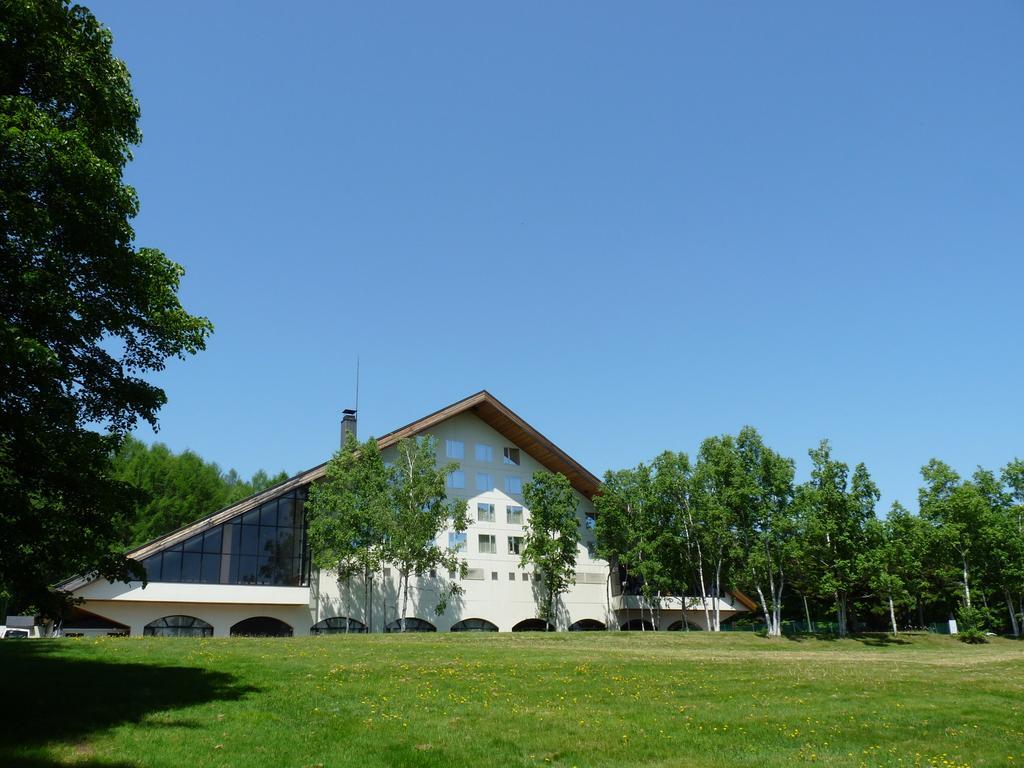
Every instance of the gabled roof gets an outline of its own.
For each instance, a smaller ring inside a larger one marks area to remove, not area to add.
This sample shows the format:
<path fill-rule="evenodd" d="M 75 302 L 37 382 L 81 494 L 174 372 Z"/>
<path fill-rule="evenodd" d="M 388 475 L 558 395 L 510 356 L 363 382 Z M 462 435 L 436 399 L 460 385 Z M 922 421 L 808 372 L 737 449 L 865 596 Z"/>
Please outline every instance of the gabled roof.
<path fill-rule="evenodd" d="M 600 480 L 486 390 L 478 392 L 378 438 L 377 442 L 381 450 L 395 445 L 403 439 L 423 434 L 436 425 L 462 413 L 471 412 L 552 472 L 560 472 L 567 477 L 574 488 L 590 500 L 599 490 Z M 198 533 L 221 524 L 283 494 L 304 486 L 321 478 L 326 474 L 327 462 L 289 478 L 281 483 L 136 548 L 128 553 L 131 558 L 141 560 L 167 547 L 172 546 Z M 80 576 L 65 581 L 57 587 L 68 590 L 78 589 L 91 581 L 92 576 Z"/>

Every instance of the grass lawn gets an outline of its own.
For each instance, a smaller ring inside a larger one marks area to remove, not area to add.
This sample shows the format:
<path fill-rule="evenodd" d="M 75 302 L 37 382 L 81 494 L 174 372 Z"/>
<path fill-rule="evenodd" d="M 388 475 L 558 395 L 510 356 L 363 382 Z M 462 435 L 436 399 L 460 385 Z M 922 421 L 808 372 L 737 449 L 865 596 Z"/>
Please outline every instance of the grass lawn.
<path fill-rule="evenodd" d="M 1024 644 L 1002 639 L 977 648 L 938 635 L 848 640 L 770 640 L 744 634 L 595 632 L 551 634 L 466 634 L 341 636 L 284 640 L 113 638 L 0 643 L 0 677 L 5 682 L 0 711 L 0 766 L 49 766 L 340 766 L 787 766 L 816 763 L 833 766 L 1024 766 Z"/>

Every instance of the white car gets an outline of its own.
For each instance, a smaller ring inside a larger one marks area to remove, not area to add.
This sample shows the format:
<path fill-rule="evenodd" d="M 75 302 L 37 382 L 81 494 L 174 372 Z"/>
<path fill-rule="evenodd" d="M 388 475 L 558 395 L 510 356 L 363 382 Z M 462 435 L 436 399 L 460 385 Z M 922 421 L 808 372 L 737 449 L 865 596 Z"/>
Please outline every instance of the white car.
<path fill-rule="evenodd" d="M 16 628 L 0 627 L 0 639 L 27 639 L 31 637 L 29 630 L 24 628 Z"/>

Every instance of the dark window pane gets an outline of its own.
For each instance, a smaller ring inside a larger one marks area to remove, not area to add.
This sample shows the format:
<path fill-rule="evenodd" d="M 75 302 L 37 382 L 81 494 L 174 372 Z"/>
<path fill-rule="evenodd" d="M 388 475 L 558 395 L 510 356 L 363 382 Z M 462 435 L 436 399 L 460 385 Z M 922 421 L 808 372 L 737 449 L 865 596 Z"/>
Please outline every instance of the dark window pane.
<path fill-rule="evenodd" d="M 248 555 L 256 555 L 259 548 L 259 530 L 257 526 L 242 525 L 241 528 L 241 544 L 239 550 L 239 554 Z"/>
<path fill-rule="evenodd" d="M 303 553 L 303 539 L 300 529 L 294 536 L 292 540 L 292 555 L 295 557 L 302 557 Z"/>
<path fill-rule="evenodd" d="M 273 526 L 277 525 L 277 502 L 273 501 L 265 504 L 260 508 L 260 524 Z"/>
<path fill-rule="evenodd" d="M 242 518 L 242 524 L 253 525 L 258 524 L 260 511 L 259 508 L 247 512 Z"/>
<path fill-rule="evenodd" d="M 177 582 L 181 581 L 181 561 L 182 553 L 174 551 L 168 551 L 163 553 L 163 564 L 162 568 L 161 581 L 168 582 Z"/>
<path fill-rule="evenodd" d="M 161 581 L 161 568 L 162 554 L 158 553 L 142 561 L 146 571 L 148 580 L 153 581 Z"/>
<path fill-rule="evenodd" d="M 218 554 L 203 554 L 202 565 L 201 581 L 205 583 L 215 584 L 220 582 L 220 574 L 221 556 Z"/>
<path fill-rule="evenodd" d="M 294 524 L 295 512 L 295 500 L 291 498 L 284 498 L 279 501 L 278 510 L 278 524 L 282 526 L 291 526 Z"/>
<path fill-rule="evenodd" d="M 223 528 L 219 526 L 215 529 L 208 532 L 204 535 L 203 546 L 204 553 L 221 553 L 221 547 Z"/>
<path fill-rule="evenodd" d="M 276 541 L 277 529 L 272 527 L 260 527 L 258 555 L 270 555 L 274 550 Z"/>
<path fill-rule="evenodd" d="M 273 584 L 273 579 L 274 569 L 271 557 L 265 555 L 261 555 L 258 562 L 257 583 L 264 584 Z"/>
<path fill-rule="evenodd" d="M 257 569 L 257 558 L 253 556 L 242 556 L 238 558 L 238 566 L 237 583 L 246 584 L 251 584 L 256 583 Z"/>
<path fill-rule="evenodd" d="M 278 549 L 280 553 L 285 554 L 289 557 L 293 556 L 292 550 L 294 546 L 294 542 L 296 538 L 295 531 L 290 528 L 279 528 L 277 534 Z"/>
<path fill-rule="evenodd" d="M 203 534 L 200 534 L 185 541 L 184 546 L 184 551 L 187 553 L 198 553 L 202 551 Z"/>
<path fill-rule="evenodd" d="M 198 582 L 200 578 L 201 566 L 201 554 L 195 553 L 184 553 L 182 560 L 182 569 L 181 582 Z"/>
<path fill-rule="evenodd" d="M 228 525 L 224 543 L 225 547 L 223 551 L 233 554 L 239 554 L 241 538 L 241 525 L 233 523 Z"/>

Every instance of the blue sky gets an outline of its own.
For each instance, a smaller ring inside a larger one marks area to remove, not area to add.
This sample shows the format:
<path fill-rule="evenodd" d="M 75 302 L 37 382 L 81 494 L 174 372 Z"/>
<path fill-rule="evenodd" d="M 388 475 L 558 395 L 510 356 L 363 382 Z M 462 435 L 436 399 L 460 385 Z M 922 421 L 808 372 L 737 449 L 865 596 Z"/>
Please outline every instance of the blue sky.
<path fill-rule="evenodd" d="M 300 470 L 324 460 L 337 445 L 339 411 L 353 404 L 355 359 L 361 357 L 360 434 L 380 434 L 482 388 L 491 391 L 596 473 L 635 464 L 666 448 L 695 452 L 702 438 L 752 424 L 807 477 L 807 449 L 826 436 L 841 459 L 865 462 L 884 492 L 881 510 L 898 498 L 916 508 L 917 469 L 934 455 L 967 472 L 1024 454 L 1022 280 L 1024 273 L 1024 5 L 1018 2 L 818 3 L 509 3 L 134 3 L 105 1 L 88 4 L 112 30 L 142 106 L 144 140 L 127 175 L 141 197 L 137 242 L 160 248 L 188 270 L 181 291 L 185 305 L 217 326 L 206 352 L 155 377 L 169 394 L 158 439 L 249 474 L 258 468 Z"/>

